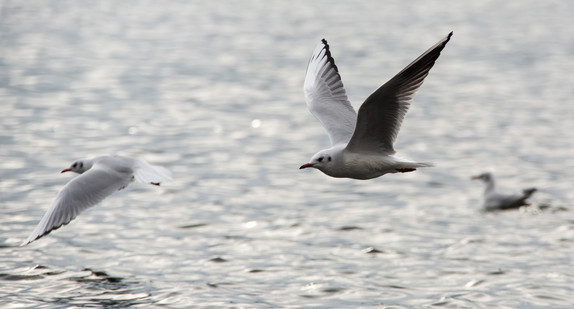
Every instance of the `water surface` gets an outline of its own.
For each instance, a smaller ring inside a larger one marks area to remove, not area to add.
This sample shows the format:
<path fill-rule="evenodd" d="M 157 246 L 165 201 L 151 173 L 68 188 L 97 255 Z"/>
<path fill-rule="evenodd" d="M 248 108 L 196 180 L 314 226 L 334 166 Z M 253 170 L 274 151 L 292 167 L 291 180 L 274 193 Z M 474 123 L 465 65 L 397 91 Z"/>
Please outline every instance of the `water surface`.
<path fill-rule="evenodd" d="M 565 2 L 431 1 L 405 1 L 334 3 L 325 1 L 277 3 L 253 1 L 171 1 L 159 3 L 142 1 L 5 1 L 0 4 L 0 230 L 0 307 L 7 308 L 97 307 L 238 308 L 367 308 L 371 307 L 502 308 L 571 308 L 574 285 L 573 253 L 574 227 L 572 179 L 574 144 L 574 64 L 573 5 Z M 376 88 L 452 29 L 455 33 L 410 108 L 398 138 L 396 150 L 412 159 L 435 162 L 437 167 L 365 181 L 329 178 L 317 171 L 297 170 L 317 151 L 329 145 L 325 131 L 307 110 L 301 88 L 308 58 L 321 37 L 329 41 L 351 101 L 356 108 Z M 75 159 L 109 153 L 131 155 L 172 169 L 175 180 L 159 188 L 134 184 L 87 211 L 65 227 L 24 248 L 17 247 L 32 230 L 57 193 L 72 176 L 58 173 Z M 481 184 L 470 181 L 469 176 L 487 170 L 495 172 L 501 186 L 509 190 L 538 186 L 531 208 L 499 213 L 480 212 Z"/>

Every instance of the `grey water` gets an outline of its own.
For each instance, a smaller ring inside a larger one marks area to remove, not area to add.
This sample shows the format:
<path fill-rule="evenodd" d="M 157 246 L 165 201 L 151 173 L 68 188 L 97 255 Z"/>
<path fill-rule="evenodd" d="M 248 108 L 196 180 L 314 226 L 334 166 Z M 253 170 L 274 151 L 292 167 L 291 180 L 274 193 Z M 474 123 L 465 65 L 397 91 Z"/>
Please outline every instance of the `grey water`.
<path fill-rule="evenodd" d="M 0 308 L 134 307 L 169 308 L 569 308 L 574 307 L 574 176 L 574 19 L 574 2 L 562 1 L 229 1 L 30 1 L 0 1 Z M 328 146 L 327 134 L 306 108 L 302 88 L 307 61 L 320 38 L 328 39 L 350 99 L 355 108 L 374 90 L 450 31 L 455 33 L 414 100 L 401 129 L 396 146 L 399 154 L 417 160 L 434 162 L 436 167 L 364 181 L 330 178 L 315 170 L 298 170 L 315 152 Z M 58 172 L 78 158 L 113 153 L 137 157 L 173 170 L 174 181 L 158 187 L 133 184 L 83 213 L 66 226 L 25 247 L 18 246 L 33 229 L 62 186 L 73 176 Z M 469 179 L 482 171 L 493 171 L 504 190 L 539 187 L 530 207 L 498 213 L 480 212 L 483 185 Z"/>

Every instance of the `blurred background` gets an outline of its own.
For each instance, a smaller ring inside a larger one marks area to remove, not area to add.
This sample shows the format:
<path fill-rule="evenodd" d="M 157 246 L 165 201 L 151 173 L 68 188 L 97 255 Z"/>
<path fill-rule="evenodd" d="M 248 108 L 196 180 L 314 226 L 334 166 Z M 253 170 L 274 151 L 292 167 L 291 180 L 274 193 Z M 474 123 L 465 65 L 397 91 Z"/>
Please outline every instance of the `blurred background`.
<path fill-rule="evenodd" d="M 0 1 L 0 307 L 9 308 L 93 307 L 246 308 L 426 307 L 457 308 L 570 307 L 574 284 L 573 253 L 574 85 L 574 3 L 565 1 L 298 1 L 31 1 Z M 356 109 L 370 93 L 452 30 L 454 34 L 414 100 L 395 145 L 399 153 L 415 160 L 435 162 L 436 167 L 364 181 L 330 178 L 315 170 L 297 170 L 318 150 L 329 147 L 327 134 L 305 106 L 302 86 L 308 59 L 322 37 L 328 40 L 351 101 Z M 159 188 L 135 184 L 114 194 L 67 225 L 26 247 L 17 247 L 27 237 L 71 175 L 58 173 L 74 160 L 104 154 L 130 155 L 171 169 L 175 180 Z M 526 187 L 538 187 L 530 208 L 497 213 L 481 213 L 483 185 L 469 178 L 483 171 L 493 171 L 502 190 L 517 192 Z"/>

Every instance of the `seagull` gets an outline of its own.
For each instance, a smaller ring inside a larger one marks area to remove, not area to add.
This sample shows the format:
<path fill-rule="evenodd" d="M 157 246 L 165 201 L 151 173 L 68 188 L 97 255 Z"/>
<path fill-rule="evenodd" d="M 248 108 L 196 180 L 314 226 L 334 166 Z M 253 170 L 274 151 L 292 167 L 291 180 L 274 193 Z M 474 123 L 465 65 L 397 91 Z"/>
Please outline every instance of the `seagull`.
<path fill-rule="evenodd" d="M 349 101 L 339 73 L 327 42 L 324 38 L 316 47 L 308 64 L 304 84 L 304 90 L 306 102 L 311 112 L 320 122 L 327 131 L 332 147 L 320 151 L 311 158 L 310 162 L 302 165 L 300 169 L 313 167 L 332 177 L 359 179 L 363 180 L 375 178 L 388 173 L 402 173 L 415 171 L 419 167 L 430 167 L 431 163 L 416 162 L 396 156 L 393 145 L 399 132 L 400 126 L 414 96 L 452 35 L 451 31 L 448 35 L 430 48 L 368 97 L 359 109 L 358 116 Z"/>
<path fill-rule="evenodd" d="M 69 168 L 64 169 L 60 173 L 71 172 L 81 174 L 68 182 L 57 195 L 54 201 L 32 233 L 20 246 L 24 246 L 60 227 L 67 224 L 83 211 L 97 204 L 116 191 L 124 188 L 135 179 L 138 182 L 159 186 L 161 182 L 166 182 L 172 179 L 170 171 L 163 167 L 151 165 L 144 161 L 135 158 L 124 156 L 112 156 L 106 155 L 87 159 L 83 159 L 73 162 Z"/>
<path fill-rule="evenodd" d="M 491 173 L 487 172 L 482 174 L 471 177 L 475 180 L 482 180 L 486 184 L 486 188 L 484 194 L 484 209 L 488 211 L 497 210 L 504 210 L 508 209 L 517 208 L 524 205 L 528 205 L 525 201 L 538 189 L 534 188 L 524 189 L 522 194 L 503 194 L 496 191 L 494 177 Z"/>

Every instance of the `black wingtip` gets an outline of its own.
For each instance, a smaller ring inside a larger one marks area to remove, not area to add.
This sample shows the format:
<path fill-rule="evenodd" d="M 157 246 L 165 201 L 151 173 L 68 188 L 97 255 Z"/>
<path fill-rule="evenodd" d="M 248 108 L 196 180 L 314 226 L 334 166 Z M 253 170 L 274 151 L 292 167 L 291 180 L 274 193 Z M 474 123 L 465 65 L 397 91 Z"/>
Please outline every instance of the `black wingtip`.
<path fill-rule="evenodd" d="M 441 44 L 440 45 L 440 50 L 442 51 L 446 45 L 450 40 L 453 34 L 453 31 L 452 31 L 444 38 L 446 39 L 443 39 Z"/>
<path fill-rule="evenodd" d="M 524 194 L 529 196 L 536 192 L 537 190 L 537 188 L 527 188 L 529 189 L 524 189 L 523 192 Z"/>
<path fill-rule="evenodd" d="M 58 226 L 54 227 L 49 230 L 45 231 L 44 233 L 37 236 L 33 239 L 28 241 L 29 240 L 24 241 L 20 246 L 26 246 L 31 243 L 49 234 L 53 231 L 58 229 L 68 224 L 71 220 L 69 222 L 63 223 Z"/>
<path fill-rule="evenodd" d="M 324 38 L 320 40 L 323 44 L 325 49 L 325 54 L 327 57 L 327 59 L 333 67 L 337 74 L 339 73 L 337 65 L 336 66 L 335 61 L 331 54 L 330 49 L 330 47 L 326 39 Z"/>
<path fill-rule="evenodd" d="M 452 31 L 447 35 L 447 39 L 445 40 L 445 44 L 449 41 L 453 34 L 453 31 Z"/>

